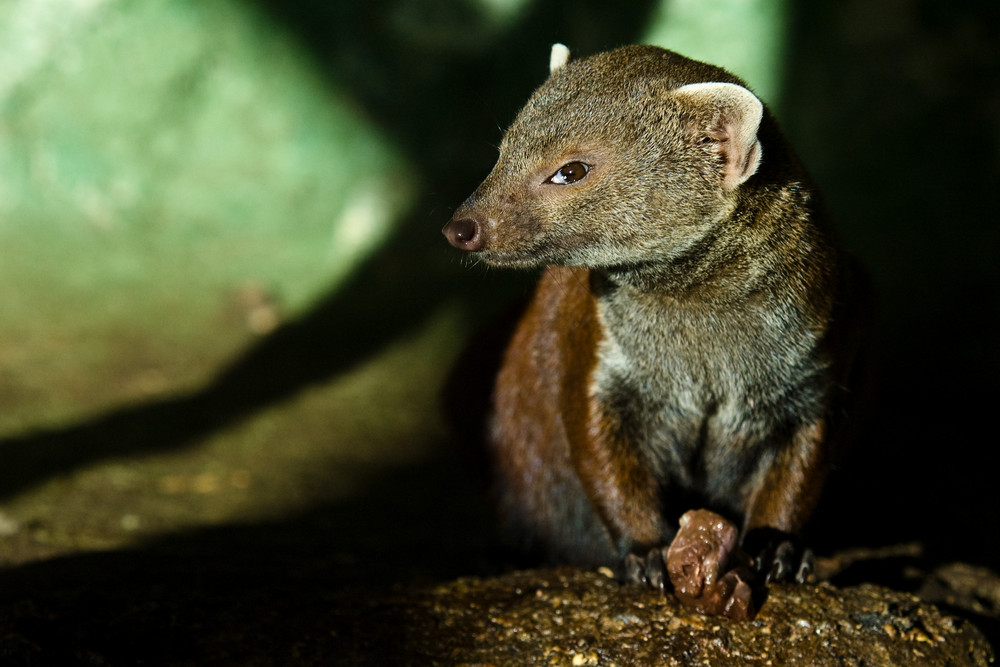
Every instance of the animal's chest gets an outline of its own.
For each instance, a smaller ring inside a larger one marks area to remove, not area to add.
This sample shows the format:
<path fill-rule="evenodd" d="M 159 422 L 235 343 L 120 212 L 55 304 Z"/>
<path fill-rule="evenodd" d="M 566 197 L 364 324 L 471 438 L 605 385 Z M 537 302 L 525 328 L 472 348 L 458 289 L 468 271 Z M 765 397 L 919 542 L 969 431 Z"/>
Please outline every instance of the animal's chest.
<path fill-rule="evenodd" d="M 661 474 L 688 486 L 714 486 L 726 484 L 754 467 L 753 463 L 770 441 L 780 436 L 810 399 L 804 389 L 815 371 L 813 341 L 779 313 L 749 308 L 733 311 L 703 308 L 684 308 L 661 303 L 619 303 L 612 300 L 601 304 L 599 311 L 604 332 L 592 385 L 600 410 L 613 414 L 627 439 L 642 449 Z"/>

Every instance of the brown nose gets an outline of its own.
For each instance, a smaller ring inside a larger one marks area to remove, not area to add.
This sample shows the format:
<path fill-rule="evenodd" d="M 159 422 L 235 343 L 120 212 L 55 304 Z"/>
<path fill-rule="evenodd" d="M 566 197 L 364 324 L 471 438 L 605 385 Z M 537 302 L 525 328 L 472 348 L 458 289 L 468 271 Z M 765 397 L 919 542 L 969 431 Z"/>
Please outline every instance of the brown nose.
<path fill-rule="evenodd" d="M 481 249 L 482 245 L 482 240 L 478 224 L 475 220 L 467 218 L 452 219 L 442 230 L 450 244 L 457 248 L 469 251 L 477 251 Z"/>

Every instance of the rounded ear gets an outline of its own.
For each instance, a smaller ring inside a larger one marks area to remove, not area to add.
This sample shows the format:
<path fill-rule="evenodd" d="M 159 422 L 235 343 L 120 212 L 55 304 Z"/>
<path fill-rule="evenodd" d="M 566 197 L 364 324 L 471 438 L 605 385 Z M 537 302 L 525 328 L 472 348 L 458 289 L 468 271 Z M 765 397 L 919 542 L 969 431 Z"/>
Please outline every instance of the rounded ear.
<path fill-rule="evenodd" d="M 570 51 L 566 45 L 559 43 L 554 43 L 551 48 L 550 56 L 549 69 L 550 75 L 555 73 L 559 69 L 563 67 L 568 61 L 570 57 Z"/>
<path fill-rule="evenodd" d="M 692 124 L 691 131 L 712 142 L 724 161 L 722 188 L 727 191 L 734 189 L 743 183 L 755 173 L 760 163 L 762 152 L 757 133 L 763 114 L 763 103 L 745 87 L 736 84 L 712 82 L 685 85 L 672 91 L 672 95 L 681 101 L 683 110 L 690 112 L 684 115 Z"/>

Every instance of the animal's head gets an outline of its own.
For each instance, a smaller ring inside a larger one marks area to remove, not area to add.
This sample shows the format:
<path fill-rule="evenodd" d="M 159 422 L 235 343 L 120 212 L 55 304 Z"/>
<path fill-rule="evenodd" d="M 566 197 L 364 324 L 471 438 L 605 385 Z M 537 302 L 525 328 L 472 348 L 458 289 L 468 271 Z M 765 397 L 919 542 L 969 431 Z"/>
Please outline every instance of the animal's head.
<path fill-rule="evenodd" d="M 503 137 L 497 164 L 476 191 L 455 213 L 443 232 L 453 246 L 477 253 L 488 263 L 504 266 L 559 264 L 604 267 L 668 260 L 680 254 L 735 209 L 738 189 L 756 172 L 762 153 L 757 134 L 764 106 L 740 81 L 725 71 L 655 47 L 631 46 L 571 62 L 563 46 L 554 46 L 549 78 L 537 89 Z"/>

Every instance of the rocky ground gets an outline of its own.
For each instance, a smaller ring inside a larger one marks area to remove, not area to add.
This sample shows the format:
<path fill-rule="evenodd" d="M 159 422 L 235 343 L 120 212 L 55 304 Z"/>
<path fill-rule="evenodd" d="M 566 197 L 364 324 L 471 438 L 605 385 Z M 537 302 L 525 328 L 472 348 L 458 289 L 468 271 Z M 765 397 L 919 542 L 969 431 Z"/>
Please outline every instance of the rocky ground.
<path fill-rule="evenodd" d="M 703 616 L 683 607 L 671 596 L 615 582 L 604 573 L 572 569 L 519 571 L 485 578 L 460 578 L 436 585 L 416 578 L 409 553 L 334 554 L 329 516 L 308 516 L 283 526 L 226 529 L 163 542 L 140 550 L 84 555 L 24 566 L 0 574 L 0 661 L 14 665 L 87 664 L 253 665 L 280 664 L 327 665 L 383 664 L 472 665 L 782 665 L 992 665 L 993 652 L 980 627 L 996 633 L 999 580 L 993 575 L 990 591 L 980 586 L 986 573 L 976 573 L 977 587 L 974 597 L 948 577 L 968 576 L 958 571 L 929 577 L 950 590 L 952 606 L 934 607 L 913 596 L 870 584 L 840 588 L 830 584 L 772 586 L 757 618 L 743 622 Z M 460 555 L 430 546 L 416 560 L 431 554 L 447 560 Z M 979 614 L 963 606 L 974 600 Z M 398 578 L 395 583 L 376 580 L 383 576 Z"/>
<path fill-rule="evenodd" d="M 688 664 L 780 664 L 799 655 L 819 656 L 813 664 L 987 664 L 1000 636 L 1000 580 L 994 570 L 996 541 L 980 485 L 963 495 L 964 472 L 924 471 L 925 459 L 897 457 L 893 447 L 839 472 L 816 522 L 819 585 L 773 588 L 759 615 L 749 624 L 697 616 L 666 595 L 620 585 L 595 571 L 513 570 L 492 536 L 490 512 L 441 425 L 438 391 L 458 341 L 467 337 L 456 307 L 399 301 L 386 311 L 369 311 L 366 287 L 400 280 L 391 254 L 357 279 L 350 311 L 339 296 L 304 318 L 254 340 L 213 379 L 190 390 L 168 381 L 204 364 L 198 354 L 172 357 L 154 349 L 132 349 L 121 374 L 72 377 L 53 369 L 45 380 L 77 407 L 77 418 L 45 423 L 43 402 L 52 395 L 27 391 L 28 381 L 7 383 L 6 414 L 0 489 L 0 665 L 491 664 L 648 664 L 648 658 Z M 40 369 L 31 355 L 7 355 L 5 368 L 12 378 L 26 378 Z M 370 337 L 354 339 L 343 327 L 345 311 Z M 59 332 L 23 343 L 25 351 L 54 345 Z M 942 485 L 936 494 L 918 493 L 916 480 L 936 478 Z M 34 413 L 42 427 L 26 428 L 18 422 Z"/>

